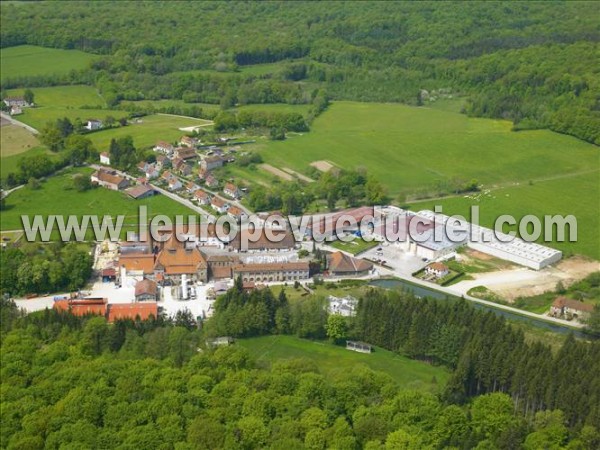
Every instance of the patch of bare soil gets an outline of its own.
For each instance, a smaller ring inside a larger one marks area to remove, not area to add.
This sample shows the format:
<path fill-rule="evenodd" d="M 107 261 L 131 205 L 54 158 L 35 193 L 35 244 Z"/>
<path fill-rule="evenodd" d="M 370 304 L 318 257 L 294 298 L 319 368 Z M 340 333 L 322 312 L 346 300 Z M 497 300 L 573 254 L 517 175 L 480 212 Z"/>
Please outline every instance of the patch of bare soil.
<path fill-rule="evenodd" d="M 327 161 L 323 160 L 318 160 L 320 161 L 313 161 L 310 165 L 315 168 L 322 172 L 326 172 L 330 170 L 335 166 L 331 163 Z"/>

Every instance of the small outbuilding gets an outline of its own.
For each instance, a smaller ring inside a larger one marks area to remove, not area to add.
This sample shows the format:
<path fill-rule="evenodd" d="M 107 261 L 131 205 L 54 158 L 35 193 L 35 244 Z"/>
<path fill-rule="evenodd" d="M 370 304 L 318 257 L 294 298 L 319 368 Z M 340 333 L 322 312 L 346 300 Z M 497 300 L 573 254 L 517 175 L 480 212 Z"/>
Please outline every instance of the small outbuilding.
<path fill-rule="evenodd" d="M 346 349 L 362 353 L 370 353 L 373 351 L 371 345 L 363 342 L 357 341 L 346 341 Z"/>

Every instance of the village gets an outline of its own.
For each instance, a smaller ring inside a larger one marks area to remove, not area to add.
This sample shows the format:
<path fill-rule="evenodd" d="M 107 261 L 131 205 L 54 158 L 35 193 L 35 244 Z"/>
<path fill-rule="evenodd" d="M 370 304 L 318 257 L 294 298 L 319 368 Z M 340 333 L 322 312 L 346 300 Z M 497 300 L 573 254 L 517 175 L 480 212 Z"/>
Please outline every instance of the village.
<path fill-rule="evenodd" d="M 159 241 L 135 239 L 117 243 L 106 241 L 97 243 L 94 252 L 95 279 L 90 290 L 26 301 L 23 306 L 30 310 L 48 307 L 68 309 L 77 314 L 95 312 L 112 321 L 118 318 L 143 319 L 163 313 L 170 316 L 184 310 L 200 321 L 212 315 L 214 299 L 231 287 L 236 279 L 241 279 L 245 290 L 252 290 L 271 285 L 294 285 L 309 292 L 314 279 L 333 281 L 348 279 L 371 280 L 390 277 L 433 286 L 450 294 L 484 302 L 468 295 L 470 291 L 449 284 L 463 274 L 451 268 L 448 262 L 460 259 L 459 250 L 466 248 L 512 264 L 532 275 L 560 261 L 563 253 L 548 247 L 516 239 L 506 242 L 492 230 L 462 221 L 449 223 L 449 216 L 426 210 L 415 212 L 394 206 L 360 207 L 311 216 L 311 226 L 300 234 L 297 228 L 303 217 L 288 217 L 269 232 L 280 235 L 279 239 L 267 239 L 266 230 L 275 226 L 261 219 L 261 236 L 245 248 L 248 219 L 253 213 L 240 202 L 249 190 L 226 179 L 217 179 L 214 171 L 234 161 L 240 150 L 240 146 L 229 146 L 226 138 L 220 145 L 202 145 L 199 139 L 184 134 L 175 145 L 161 140 L 154 145 L 155 161 L 137 163 L 135 174 L 112 169 L 110 153 L 102 152 L 90 178 L 92 183 L 107 189 L 121 191 L 134 200 L 156 195 L 165 195 L 197 212 L 208 226 L 188 226 L 182 236 L 175 236 L 175 227 L 164 227 L 157 231 L 166 238 Z M 591 311 L 588 304 L 558 297 L 545 318 L 556 321 L 585 319 Z M 335 224 L 341 217 L 352 217 L 357 224 L 370 216 L 377 217 L 371 229 L 346 228 L 343 232 L 368 246 L 359 250 L 341 245 Z M 236 223 L 237 235 L 230 241 L 223 241 L 216 233 L 215 220 L 224 214 Z M 427 239 L 418 241 L 407 237 L 416 222 L 422 231 L 431 231 Z M 450 239 L 444 234 L 435 233 L 442 227 L 457 231 L 458 239 Z M 387 238 L 392 230 L 405 238 L 392 241 Z M 89 120 L 89 127 L 102 127 L 101 121 Z M 459 232 L 470 226 L 471 236 Z M 312 234 L 326 238 L 317 243 Z M 258 213 L 259 218 L 266 218 L 269 213 Z"/>

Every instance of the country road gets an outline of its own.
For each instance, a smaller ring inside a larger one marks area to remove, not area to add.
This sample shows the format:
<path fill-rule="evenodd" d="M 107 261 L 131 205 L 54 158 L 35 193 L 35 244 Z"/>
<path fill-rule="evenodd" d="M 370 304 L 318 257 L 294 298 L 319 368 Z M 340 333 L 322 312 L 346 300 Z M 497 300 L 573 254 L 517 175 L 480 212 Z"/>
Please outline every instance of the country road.
<path fill-rule="evenodd" d="M 3 119 L 8 121 L 13 125 L 21 127 L 27 130 L 33 134 L 39 134 L 38 130 L 26 124 L 15 119 L 11 116 L 3 112 L 0 112 L 0 115 Z"/>

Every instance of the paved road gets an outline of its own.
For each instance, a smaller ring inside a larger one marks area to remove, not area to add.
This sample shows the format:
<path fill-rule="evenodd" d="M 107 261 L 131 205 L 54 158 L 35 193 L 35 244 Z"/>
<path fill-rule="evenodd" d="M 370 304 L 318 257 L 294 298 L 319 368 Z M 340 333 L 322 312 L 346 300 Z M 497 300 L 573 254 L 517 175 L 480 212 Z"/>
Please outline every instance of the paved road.
<path fill-rule="evenodd" d="M 154 184 L 151 184 L 154 189 L 162 194 L 183 205 L 191 209 L 196 212 L 204 218 L 211 222 L 216 222 L 216 217 L 210 214 L 203 209 L 198 206 L 194 204 L 189 200 L 183 198 L 175 193 L 171 192 L 160 187 Z"/>
<path fill-rule="evenodd" d="M 16 126 L 19 126 L 25 129 L 34 134 L 39 134 L 38 130 L 26 124 L 15 119 L 11 116 L 10 115 L 3 112 L 0 112 L 1 117 Z"/>
<path fill-rule="evenodd" d="M 536 320 L 545 321 L 564 326 L 575 328 L 584 328 L 583 324 L 577 322 L 569 321 L 527 311 L 502 304 L 477 298 L 463 293 L 448 287 L 444 287 L 427 282 L 414 277 L 400 276 L 397 273 L 395 276 L 411 283 L 422 286 L 422 287 L 446 293 L 453 296 L 462 297 L 470 301 L 498 309 L 507 311 L 518 315 L 530 317 Z"/>

